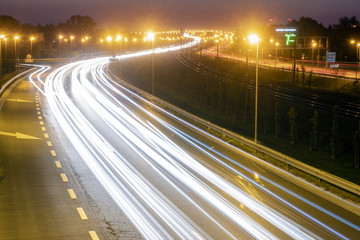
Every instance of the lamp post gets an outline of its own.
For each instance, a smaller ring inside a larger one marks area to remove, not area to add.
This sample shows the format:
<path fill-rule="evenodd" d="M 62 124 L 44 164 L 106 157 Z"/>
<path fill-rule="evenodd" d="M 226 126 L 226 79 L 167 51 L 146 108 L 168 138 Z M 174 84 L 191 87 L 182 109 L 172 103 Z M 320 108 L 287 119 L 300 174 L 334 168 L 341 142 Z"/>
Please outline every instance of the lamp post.
<path fill-rule="evenodd" d="M 8 56 L 7 47 L 7 38 L 4 38 L 5 44 L 5 58 L 6 60 Z"/>
<path fill-rule="evenodd" d="M 277 41 L 275 44 L 275 56 L 276 54 L 275 59 L 275 67 L 276 69 L 277 59 L 277 49 L 279 45 L 279 44 Z"/>
<path fill-rule="evenodd" d="M 73 42 L 74 36 L 70 36 L 70 45 L 71 51 L 73 48 Z"/>
<path fill-rule="evenodd" d="M 36 38 L 32 37 L 30 39 L 30 55 L 32 56 L 33 55 L 32 50 L 32 48 L 33 40 Z"/>
<path fill-rule="evenodd" d="M 314 42 L 312 44 L 312 59 L 311 68 L 311 72 L 313 70 L 313 66 L 314 58 L 313 59 L 314 52 L 314 48 L 315 48 L 317 44 Z"/>
<path fill-rule="evenodd" d="M 15 36 L 14 39 L 14 52 L 15 64 L 16 70 L 18 68 L 17 63 L 18 60 L 17 55 L 17 50 L 16 43 L 19 38 L 19 36 Z"/>
<path fill-rule="evenodd" d="M 59 54 L 61 58 L 62 53 L 61 44 L 61 39 L 64 37 L 61 35 L 59 35 Z"/>
<path fill-rule="evenodd" d="M 116 39 L 117 42 L 119 42 L 118 48 L 119 56 L 121 53 L 121 44 L 122 36 L 120 35 L 118 35 Z"/>
<path fill-rule="evenodd" d="M 107 39 L 108 44 L 108 48 L 110 52 L 111 55 L 111 47 L 112 37 L 111 36 L 107 36 L 106 41 Z"/>
<path fill-rule="evenodd" d="M 257 131 L 258 113 L 258 74 L 259 56 L 258 45 L 259 39 L 257 35 L 253 34 L 249 36 L 249 40 L 251 44 L 255 44 L 256 42 L 256 70 L 255 89 L 255 127 L 254 140 L 256 144 L 257 142 Z"/>
<path fill-rule="evenodd" d="M 155 87 L 154 66 L 154 60 L 155 56 L 154 47 L 154 33 L 150 32 L 149 31 L 147 38 L 152 41 L 152 48 L 153 52 L 152 57 L 152 95 L 155 96 Z"/>
<path fill-rule="evenodd" d="M 0 35 L 0 89 L 2 85 L 2 54 L 1 50 L 2 50 L 1 42 L 4 37 L 4 35 Z"/>

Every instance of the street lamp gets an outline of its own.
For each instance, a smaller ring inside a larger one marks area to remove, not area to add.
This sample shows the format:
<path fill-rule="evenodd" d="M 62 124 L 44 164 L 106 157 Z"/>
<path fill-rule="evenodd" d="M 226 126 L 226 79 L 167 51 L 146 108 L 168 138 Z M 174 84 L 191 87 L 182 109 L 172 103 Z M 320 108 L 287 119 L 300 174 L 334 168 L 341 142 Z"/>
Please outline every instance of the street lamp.
<path fill-rule="evenodd" d="M 30 39 L 30 55 L 32 56 L 33 55 L 32 52 L 32 46 L 33 40 L 36 38 L 32 37 Z"/>
<path fill-rule="evenodd" d="M 356 44 L 356 61 L 355 59 L 356 67 L 356 79 L 357 81 L 357 77 L 359 66 L 359 61 L 360 51 L 359 53 L 360 47 L 360 42 Z M 355 42 L 357 41 L 353 40 L 352 39 L 351 44 L 355 44 Z"/>
<path fill-rule="evenodd" d="M 5 58 L 6 60 L 8 56 L 7 47 L 7 38 L 4 38 L 5 44 Z"/>
<path fill-rule="evenodd" d="M 153 52 L 152 57 L 152 95 L 155 96 L 155 88 L 154 71 L 154 59 L 155 55 L 154 48 L 154 34 L 153 32 L 149 32 L 147 36 L 148 39 L 152 41 L 152 48 Z"/>
<path fill-rule="evenodd" d="M 15 64 L 16 70 L 18 68 L 17 63 L 18 60 L 17 55 L 17 50 L 16 43 L 19 38 L 19 36 L 14 36 L 14 52 L 15 56 L 14 54 L 15 58 Z"/>
<path fill-rule="evenodd" d="M 74 36 L 70 36 L 70 45 L 72 51 L 73 46 L 73 42 Z"/>
<path fill-rule="evenodd" d="M 117 35 L 116 40 L 118 42 L 119 42 L 118 48 L 119 54 L 120 56 L 121 52 L 121 44 L 122 36 L 121 35 Z"/>
<path fill-rule="evenodd" d="M 251 34 L 248 38 L 251 44 L 255 44 L 256 42 L 256 72 L 255 91 L 255 132 L 254 136 L 255 134 L 254 140 L 256 144 L 257 142 L 257 130 L 258 112 L 258 74 L 259 56 L 258 45 L 259 39 L 257 35 L 253 34 Z"/>
<path fill-rule="evenodd" d="M 275 44 L 275 54 L 276 52 L 275 56 L 276 54 L 275 59 L 275 67 L 276 69 L 277 57 L 277 51 L 279 44 L 277 41 Z"/>
<path fill-rule="evenodd" d="M 0 89 L 2 85 L 2 59 L 1 46 L 1 42 L 4 37 L 5 37 L 4 35 L 0 35 Z"/>
<path fill-rule="evenodd" d="M 313 58 L 314 52 L 314 48 L 315 48 L 317 44 L 314 42 L 312 44 L 312 58 L 311 69 L 312 72 L 313 68 L 313 63 L 314 59 Z"/>
<path fill-rule="evenodd" d="M 59 37 L 59 50 L 60 58 L 62 54 L 61 43 L 61 39 L 64 37 L 61 35 L 59 35 L 58 39 Z"/>

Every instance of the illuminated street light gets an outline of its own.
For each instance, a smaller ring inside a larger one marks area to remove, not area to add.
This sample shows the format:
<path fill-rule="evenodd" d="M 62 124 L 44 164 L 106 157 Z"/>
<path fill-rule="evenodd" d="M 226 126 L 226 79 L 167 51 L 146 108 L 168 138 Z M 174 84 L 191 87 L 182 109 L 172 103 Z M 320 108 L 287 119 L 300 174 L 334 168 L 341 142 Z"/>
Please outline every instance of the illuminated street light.
<path fill-rule="evenodd" d="M 0 89 L 2 86 L 2 59 L 1 44 L 2 40 L 5 36 L 4 35 L 0 35 Z"/>
<path fill-rule="evenodd" d="M 256 42 L 256 72 L 255 91 L 255 132 L 254 136 L 255 134 L 254 140 L 256 144 L 257 142 L 257 133 L 258 109 L 258 74 L 259 56 L 258 45 L 259 39 L 257 35 L 253 34 L 251 34 L 248 38 L 251 44 L 255 44 Z"/>
<path fill-rule="evenodd" d="M 7 38 L 3 38 L 5 42 L 5 58 L 6 60 L 8 56 L 7 45 Z"/>
<path fill-rule="evenodd" d="M 14 54 L 15 58 L 15 64 L 16 70 L 18 68 L 17 63 L 18 62 L 17 51 L 16 43 L 19 38 L 19 36 L 14 36 L 14 52 L 15 56 Z"/>
<path fill-rule="evenodd" d="M 360 48 L 360 42 L 355 45 L 356 47 L 356 62 L 355 60 L 356 66 L 356 81 L 357 79 L 358 72 L 359 66 L 359 62 L 360 50 L 359 52 Z M 351 44 L 355 44 L 355 42 L 357 41 L 353 40 L 352 39 Z"/>
<path fill-rule="evenodd" d="M 36 38 L 32 37 L 30 39 L 30 55 L 32 56 L 33 55 L 32 52 L 32 46 L 33 40 Z"/>
<path fill-rule="evenodd" d="M 317 45 L 314 41 L 313 39 L 312 48 L 312 59 L 311 68 L 311 72 L 313 69 L 313 61 L 314 61 L 313 57 L 314 53 L 314 49 Z"/>
<path fill-rule="evenodd" d="M 61 39 L 64 37 L 61 35 L 59 35 L 58 39 L 59 37 L 59 50 L 60 58 L 62 54 L 61 43 Z"/>
<path fill-rule="evenodd" d="M 119 54 L 120 56 L 121 53 L 122 48 L 121 50 L 122 45 L 121 47 L 122 41 L 121 43 L 122 37 L 121 35 L 117 35 L 116 40 L 118 42 L 119 42 L 118 48 Z"/>
<path fill-rule="evenodd" d="M 73 48 L 73 44 L 74 36 L 70 36 L 70 43 L 71 51 Z"/>
<path fill-rule="evenodd" d="M 154 34 L 153 32 L 149 32 L 147 36 L 147 40 L 148 39 L 152 41 L 152 48 L 153 52 L 152 57 L 152 95 L 155 96 L 155 87 L 154 70 L 154 61 L 155 57 L 154 46 L 154 38 L 155 40 Z"/>
<path fill-rule="evenodd" d="M 276 52 L 275 56 L 276 54 L 275 59 L 275 67 L 276 69 L 277 57 L 277 51 L 279 44 L 277 41 L 275 44 L 275 52 Z"/>

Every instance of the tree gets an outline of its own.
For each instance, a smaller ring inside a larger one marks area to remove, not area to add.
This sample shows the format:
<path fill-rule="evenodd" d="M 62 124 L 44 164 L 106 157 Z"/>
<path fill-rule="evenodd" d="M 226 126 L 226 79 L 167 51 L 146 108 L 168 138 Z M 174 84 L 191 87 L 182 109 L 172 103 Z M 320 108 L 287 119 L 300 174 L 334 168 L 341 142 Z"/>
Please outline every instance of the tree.
<path fill-rule="evenodd" d="M 59 31 L 62 31 L 67 32 L 72 34 L 76 34 L 82 36 L 93 36 L 95 32 L 95 29 L 96 23 L 93 18 L 92 18 L 88 16 L 72 15 L 69 19 L 68 18 L 64 24 L 59 24 L 58 27 Z"/>
<path fill-rule="evenodd" d="M 297 126 L 296 119 L 298 115 L 298 114 L 293 106 L 292 105 L 288 113 L 290 126 L 290 142 L 291 144 L 295 144 L 297 140 Z"/>
<path fill-rule="evenodd" d="M 331 139 L 330 143 L 331 149 L 331 159 L 335 159 L 337 155 L 336 147 L 337 147 L 339 123 L 339 105 L 335 105 L 333 111 L 333 121 L 331 133 Z"/>
<path fill-rule="evenodd" d="M 307 37 L 322 36 L 326 35 L 327 30 L 326 29 L 322 24 L 311 18 L 307 17 L 302 17 L 298 20 L 300 21 L 294 20 L 287 24 L 287 26 L 295 27 L 299 30 L 298 31 L 299 36 L 303 37 Z"/>
<path fill-rule="evenodd" d="M 310 119 L 310 120 L 312 124 L 312 129 L 310 135 L 310 144 L 309 151 L 312 151 L 317 149 L 317 138 L 318 132 L 317 134 L 318 117 L 318 113 L 315 109 L 314 111 L 314 114 L 312 119 Z"/>
<path fill-rule="evenodd" d="M 4 15 L 0 15 L 0 33 L 5 34 L 17 34 L 20 30 L 20 22 L 14 18 L 10 16 Z"/>
<path fill-rule="evenodd" d="M 281 119 L 280 112 L 280 106 L 278 101 L 275 102 L 274 111 L 275 128 L 275 138 L 278 138 L 280 133 L 280 123 Z"/>
<path fill-rule="evenodd" d="M 360 151 L 360 120 L 359 123 L 357 131 L 354 134 L 353 142 L 354 158 L 354 164 L 355 168 L 359 168 Z"/>

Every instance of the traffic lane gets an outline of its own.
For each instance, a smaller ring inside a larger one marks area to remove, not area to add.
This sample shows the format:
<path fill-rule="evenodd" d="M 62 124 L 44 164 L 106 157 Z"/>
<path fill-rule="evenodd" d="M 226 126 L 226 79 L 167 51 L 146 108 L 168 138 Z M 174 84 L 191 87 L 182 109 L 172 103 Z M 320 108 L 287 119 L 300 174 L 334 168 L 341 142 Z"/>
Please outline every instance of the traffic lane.
<path fill-rule="evenodd" d="M 350 218 L 352 222 L 358 223 L 358 219 L 357 216 L 347 211 L 346 213 L 345 211 L 346 218 Z M 317 203 L 319 201 L 319 197 L 317 195 L 311 194 L 309 192 L 305 191 L 304 196 L 308 197 L 309 194 L 314 198 L 313 202 Z M 341 215 L 341 213 L 344 213 L 343 209 L 338 207 L 333 204 L 329 204 L 327 209 L 332 209 L 336 208 L 340 211 L 336 212 Z M 208 145 L 208 149 L 210 149 L 210 153 L 211 152 L 215 151 L 217 147 L 215 149 L 211 149 L 216 145 L 213 145 L 213 143 L 209 144 Z M 265 171 L 262 167 L 258 166 L 255 165 L 256 166 L 254 173 L 256 171 L 260 171 L 261 170 Z M 234 156 L 233 155 L 232 159 L 239 159 L 239 154 L 238 154 Z M 289 184 L 292 185 L 290 189 L 292 188 L 297 189 L 299 188 L 293 184 Z M 303 202 L 299 202 L 297 205 L 302 207 L 304 205 Z M 284 179 L 280 178 L 277 176 L 275 176 L 279 178 L 278 182 L 284 182 Z M 293 196 L 290 194 L 288 194 L 287 198 L 293 199 Z M 326 215 L 322 217 L 324 220 L 328 220 L 328 216 Z M 307 212 L 313 213 L 313 209 L 309 208 Z M 258 180 L 255 178 L 259 178 L 254 174 L 252 174 L 252 177 L 256 179 L 253 180 Z M 335 222 L 328 221 L 329 222 L 331 227 L 331 225 Z M 326 203 L 324 204 L 328 204 L 330 202 L 325 201 Z M 219 143 L 223 146 L 225 144 Z M 242 156 L 241 155 L 240 159 L 244 157 Z M 225 150 L 229 152 L 229 149 Z M 192 150 L 188 152 L 193 152 L 193 150 Z M 276 206 L 276 203 L 272 205 Z M 337 227 L 342 229 L 344 229 L 341 227 Z M 253 168 L 255 166 L 253 165 L 252 165 Z M 205 142 L 207 141 L 202 141 Z M 216 169 L 218 168 L 213 168 Z"/>
<path fill-rule="evenodd" d="M 208 204 L 187 188 L 175 181 L 171 182 L 159 175 L 159 172 L 155 166 L 157 161 L 152 162 L 150 158 L 147 162 L 140 156 L 115 134 L 113 130 L 100 118 L 98 114 L 94 112 L 88 102 L 84 101 L 78 93 L 77 89 L 70 91 L 72 100 L 81 111 L 87 119 L 106 139 L 111 145 L 115 147 L 128 162 L 132 166 L 140 173 L 135 176 L 143 176 L 157 189 L 173 204 L 175 209 L 179 209 L 188 216 L 202 229 L 206 229 L 208 234 L 212 236 L 215 239 L 220 239 L 228 236 L 218 224 L 220 222 L 222 226 L 233 226 L 232 222 L 215 211 L 213 206 L 209 206 Z M 127 186 L 130 192 L 135 196 L 137 196 L 137 201 L 141 202 L 148 212 L 152 212 L 157 221 L 171 234 L 172 230 L 163 221 L 147 202 L 133 190 L 131 186 Z M 239 228 L 238 228 L 232 233 L 242 239 L 245 236 L 249 237 L 249 235 Z M 215 223 L 205 215 L 209 214 L 217 217 Z M 124 181 L 123 176 L 117 176 L 123 183 Z M 117 175 L 116 170 L 112 174 Z M 195 206 L 192 202 L 198 203 Z M 141 151 L 141 149 L 137 149 L 137 151 Z M 110 170 L 113 167 L 109 166 Z M 68 86 L 72 84 L 67 83 Z"/>
<path fill-rule="evenodd" d="M 338 223 L 340 223 L 327 215 L 320 212 L 307 204 L 294 197 L 294 193 L 305 198 L 311 202 L 316 204 L 359 226 L 360 224 L 360 220 L 358 216 L 346 210 L 299 186 L 277 175 L 246 157 L 239 151 L 231 147 L 229 148 L 225 143 L 215 139 L 212 141 L 210 140 L 197 130 L 190 134 L 190 135 L 201 142 L 206 144 L 204 150 L 213 155 L 216 152 L 221 153 L 218 157 L 242 174 L 256 182 L 258 182 L 267 189 L 299 208 L 312 215 L 336 229 L 340 232 L 345 232 L 356 236 L 358 231 L 343 225 L 333 226 Z M 221 164 L 209 158 L 203 157 L 199 157 L 198 159 L 211 168 L 228 179 L 233 180 L 233 183 L 240 188 L 244 188 L 244 181 L 245 180 L 237 178 L 240 177 L 234 171 L 230 171 Z M 266 195 L 263 194 L 259 195 L 260 191 L 256 188 L 250 187 L 252 188 L 245 188 L 247 192 L 262 201 L 266 201 Z M 175 123 L 170 118 L 169 123 L 173 126 L 177 126 L 178 129 L 186 132 L 189 129 Z M 277 206 L 279 201 L 272 201 L 272 206 Z M 284 189 L 279 191 L 279 187 L 275 187 L 274 184 L 278 185 Z M 193 152 L 192 147 L 188 151 L 189 153 Z M 239 164 L 244 165 L 239 168 Z M 219 169 L 223 169 L 225 171 L 219 171 Z M 295 219 L 300 216 L 295 215 Z M 267 179 L 271 180 L 273 182 L 269 182 Z M 231 175 L 227 176 L 229 172 Z M 180 140 L 179 144 L 182 144 Z M 251 169 L 249 171 L 245 169 Z"/>
<path fill-rule="evenodd" d="M 57 136 L 52 139 L 53 145 L 58 146 L 58 156 L 61 156 L 62 160 L 62 165 L 68 170 L 73 181 L 71 186 L 77 193 L 78 191 L 77 197 L 91 206 L 91 210 L 92 217 L 97 224 L 103 228 L 98 230 L 103 234 L 102 238 L 100 234 L 100 239 L 143 239 L 143 237 L 124 213 L 120 209 L 109 194 L 92 173 L 79 154 L 63 131 L 57 120 L 46 99 L 43 96 L 41 100 L 43 113 L 46 119 L 48 132 L 53 136 Z M 65 86 L 67 92 L 71 91 L 71 89 L 66 81 Z M 75 91 L 74 95 L 78 97 L 78 92 Z"/>
<path fill-rule="evenodd" d="M 41 129 L 38 111 L 38 100 L 35 95 L 36 90 L 29 81 L 23 80 L 10 92 L 5 101 L 0 115 L 1 131 L 15 135 L 0 135 L 0 142 L 1 156 L 5 166 L 5 178 L 0 184 L 1 200 L 0 235 L 6 239 L 18 239 L 27 238 L 38 239 L 61 238 L 90 239 L 86 224 L 83 223 L 75 209 L 77 204 L 72 201 L 66 191 L 67 189 L 60 176 L 60 172 L 55 166 L 54 159 L 46 142 L 44 134 Z M 28 135 L 16 137 L 16 131 Z"/>

